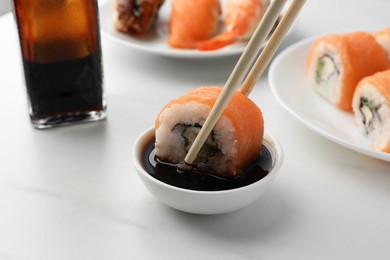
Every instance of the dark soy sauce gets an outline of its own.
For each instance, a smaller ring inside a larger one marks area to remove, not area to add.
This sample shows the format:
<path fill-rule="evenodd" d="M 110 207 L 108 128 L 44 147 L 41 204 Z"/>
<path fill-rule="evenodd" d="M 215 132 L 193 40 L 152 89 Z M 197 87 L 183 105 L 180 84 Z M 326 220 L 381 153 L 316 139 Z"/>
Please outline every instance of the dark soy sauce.
<path fill-rule="evenodd" d="M 253 162 L 236 177 L 231 179 L 219 177 L 211 174 L 195 172 L 186 172 L 178 171 L 176 166 L 159 163 L 154 159 L 154 140 L 151 140 L 145 148 L 142 154 L 143 154 L 142 163 L 145 170 L 153 177 L 167 184 L 181 188 L 202 191 L 216 191 L 233 189 L 243 187 L 259 181 L 267 175 L 272 168 L 272 159 L 269 150 L 263 145 L 261 149 L 261 156 Z"/>
<path fill-rule="evenodd" d="M 95 52 L 83 58 L 56 62 L 46 63 L 30 62 L 23 58 L 26 80 L 27 90 L 31 99 L 32 111 L 35 118 L 43 118 L 54 115 L 77 112 L 100 111 L 104 110 L 102 96 L 103 88 L 102 83 L 101 52 Z"/>

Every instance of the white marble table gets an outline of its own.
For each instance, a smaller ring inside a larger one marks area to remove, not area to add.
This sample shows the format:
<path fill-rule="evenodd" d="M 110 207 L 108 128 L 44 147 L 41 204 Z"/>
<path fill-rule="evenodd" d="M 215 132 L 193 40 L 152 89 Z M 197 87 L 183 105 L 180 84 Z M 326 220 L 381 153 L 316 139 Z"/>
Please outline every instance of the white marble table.
<path fill-rule="evenodd" d="M 263 110 L 267 129 L 280 139 L 285 151 L 285 162 L 273 186 L 255 203 L 239 211 L 223 215 L 201 216 L 182 213 L 162 205 L 144 187 L 131 166 L 131 148 L 137 135 L 152 124 L 160 108 L 170 99 L 201 85 L 222 85 L 239 57 L 202 61 L 178 60 L 147 55 L 120 46 L 106 39 L 102 39 L 108 103 L 108 119 L 103 122 L 46 130 L 36 130 L 31 126 L 28 118 L 17 36 L 12 15 L 0 15 L 0 120 L 0 259 L 249 259 L 390 259 L 390 164 L 356 153 L 331 142 L 309 130 L 290 115 L 277 103 L 270 90 L 266 76 L 259 81 L 251 97 Z M 343 30 L 390 26 L 390 2 L 385 0 L 358 1 L 350 0 L 308 1 L 292 34 L 287 38 L 282 47 L 314 34 Z"/>
<path fill-rule="evenodd" d="M 11 7 L 10 0 L 0 0 L 0 15 L 4 14 L 10 11 Z"/>

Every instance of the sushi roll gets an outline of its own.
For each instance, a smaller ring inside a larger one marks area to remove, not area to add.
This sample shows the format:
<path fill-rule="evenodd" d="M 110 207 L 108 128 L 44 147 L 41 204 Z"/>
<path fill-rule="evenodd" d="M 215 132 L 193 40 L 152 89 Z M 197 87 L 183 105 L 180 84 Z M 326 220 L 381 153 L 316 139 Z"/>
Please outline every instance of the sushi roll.
<path fill-rule="evenodd" d="M 262 144 L 264 129 L 264 123 L 262 114 L 259 108 L 250 99 L 239 92 L 236 92 L 200 151 L 192 166 L 199 172 L 205 172 L 224 177 L 234 177 L 239 175 L 240 170 L 259 157 Z M 217 99 L 223 87 L 200 87 L 190 92 L 183 96 L 169 102 L 160 112 L 155 122 L 155 148 L 156 156 L 160 161 L 175 164 L 183 163 L 185 157 L 210 111 Z"/>
<path fill-rule="evenodd" d="M 383 48 L 386 51 L 389 62 L 390 62 L 390 27 L 388 28 L 386 28 L 379 31 L 375 34 L 375 37 L 377 41 Z"/>
<path fill-rule="evenodd" d="M 361 132 L 368 136 L 370 145 L 373 149 L 385 152 L 390 153 L 390 70 L 379 72 L 371 76 L 369 76 L 360 81 L 356 89 L 353 99 L 353 110 L 356 122 L 358 127 Z"/>
<path fill-rule="evenodd" d="M 144 35 L 150 31 L 154 24 L 158 16 L 158 12 L 160 8 L 163 4 L 165 0 L 140 0 L 136 1 L 132 0 L 115 0 L 114 5 L 115 15 L 114 26 L 117 31 L 134 36 L 139 36 Z"/>
<path fill-rule="evenodd" d="M 218 22 L 221 11 L 220 0 L 198 0 L 194 1 L 184 0 L 172 0 L 171 5 L 171 13 L 169 21 L 169 31 L 168 46 L 175 48 L 192 49 L 197 48 L 200 42 L 207 40 L 215 34 L 218 28 Z"/>
<path fill-rule="evenodd" d="M 330 34 L 322 37 L 315 41 L 310 50 L 307 59 L 307 69 L 309 84 L 315 87 L 319 94 L 327 100 L 341 109 L 347 111 L 352 111 L 352 99 L 356 86 L 361 79 L 374 73 L 388 69 L 389 65 L 385 51 L 376 41 L 374 35 L 364 32 L 355 32 L 344 34 Z"/>

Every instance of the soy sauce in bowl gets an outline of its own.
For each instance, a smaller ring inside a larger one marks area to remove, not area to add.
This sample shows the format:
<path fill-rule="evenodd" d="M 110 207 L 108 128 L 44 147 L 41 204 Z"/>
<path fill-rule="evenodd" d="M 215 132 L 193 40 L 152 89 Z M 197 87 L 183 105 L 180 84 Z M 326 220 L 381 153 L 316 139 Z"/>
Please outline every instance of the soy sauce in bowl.
<path fill-rule="evenodd" d="M 248 166 L 244 169 L 234 178 L 226 178 L 207 173 L 194 171 L 178 171 L 177 166 L 159 162 L 155 157 L 154 149 L 155 149 L 153 138 L 145 147 L 144 151 L 142 153 L 142 165 L 148 174 L 160 181 L 179 188 L 201 191 L 217 191 L 234 189 L 243 187 L 254 183 L 260 180 L 266 176 L 272 168 L 272 159 L 271 154 L 265 145 L 262 145 L 260 156 Z"/>
<path fill-rule="evenodd" d="M 156 198 L 166 205 L 181 211 L 197 214 L 219 214 L 231 212 L 247 206 L 256 200 L 264 193 L 274 180 L 283 162 L 283 150 L 276 138 L 266 131 L 264 133 L 261 157 L 246 168 L 238 178 L 232 179 L 225 179 L 208 174 L 193 172 L 178 172 L 176 166 L 157 163 L 154 158 L 154 128 L 148 128 L 136 139 L 133 149 L 132 161 L 135 169 L 142 182 L 145 186 Z"/>

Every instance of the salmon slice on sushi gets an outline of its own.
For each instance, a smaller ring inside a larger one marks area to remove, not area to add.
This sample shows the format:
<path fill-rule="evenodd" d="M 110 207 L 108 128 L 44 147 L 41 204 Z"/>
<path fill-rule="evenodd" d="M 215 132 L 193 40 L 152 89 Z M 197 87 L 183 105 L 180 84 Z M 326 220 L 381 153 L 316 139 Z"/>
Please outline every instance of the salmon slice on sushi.
<path fill-rule="evenodd" d="M 196 171 L 205 172 L 227 178 L 238 176 L 241 170 L 253 161 L 259 158 L 261 149 L 264 131 L 264 123 L 262 113 L 255 103 L 239 92 L 235 92 L 227 107 L 200 151 L 197 158 L 192 164 Z M 156 157 L 161 161 L 173 164 L 178 164 L 184 162 L 184 159 L 222 90 L 222 87 L 200 87 L 190 92 L 183 96 L 171 101 L 162 109 L 157 118 L 155 124 L 156 131 L 155 136 Z"/>
<path fill-rule="evenodd" d="M 357 86 L 353 99 L 353 110 L 356 122 L 360 131 L 368 137 L 370 145 L 373 149 L 385 152 L 390 153 L 390 69 L 364 78 Z"/>
<path fill-rule="evenodd" d="M 221 8 L 219 0 L 172 0 L 171 5 L 171 13 L 169 23 L 169 32 L 168 45 L 173 48 L 190 49 L 196 49 L 200 42 L 207 40 L 215 34 L 218 28 L 218 22 L 221 11 Z"/>
<path fill-rule="evenodd" d="M 378 44 L 373 35 L 365 32 L 355 32 L 344 34 L 332 34 L 326 35 L 318 39 L 312 46 L 309 52 L 307 60 L 307 67 L 309 83 L 315 87 L 319 94 L 327 100 L 341 109 L 347 111 L 352 111 L 352 99 L 356 86 L 360 80 L 377 72 L 386 70 L 390 68 L 386 53 L 382 47 Z"/>

